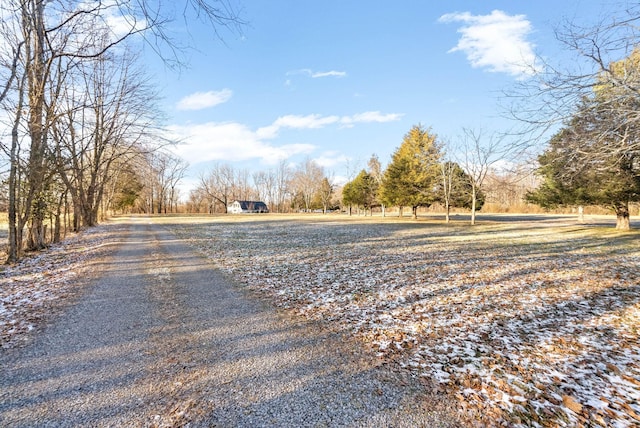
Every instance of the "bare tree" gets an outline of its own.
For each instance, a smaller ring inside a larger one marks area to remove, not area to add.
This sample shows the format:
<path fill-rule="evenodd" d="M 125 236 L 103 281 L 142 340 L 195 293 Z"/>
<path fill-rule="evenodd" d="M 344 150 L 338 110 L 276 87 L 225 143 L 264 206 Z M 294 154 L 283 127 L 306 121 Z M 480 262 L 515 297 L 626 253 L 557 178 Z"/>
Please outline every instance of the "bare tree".
<path fill-rule="evenodd" d="M 568 123 L 581 108 L 585 99 L 591 97 L 605 81 L 610 87 L 619 88 L 615 91 L 618 97 L 640 96 L 640 80 L 637 72 L 632 71 L 629 66 L 624 73 L 614 64 L 622 59 L 630 57 L 640 42 L 640 5 L 632 4 L 627 7 L 611 10 L 600 18 L 596 17 L 588 24 L 565 20 L 556 28 L 555 35 L 560 47 L 568 54 L 564 63 L 540 56 L 532 78 L 520 81 L 505 93 L 506 108 L 509 115 L 523 125 L 521 133 L 530 137 L 521 141 L 536 144 L 543 141 L 548 141 L 561 125 Z M 620 106 L 614 98 L 607 104 L 612 111 L 619 112 Z M 637 122 L 640 118 L 638 112 L 630 112 L 628 119 Z"/>
<path fill-rule="evenodd" d="M 11 143 L 8 151 L 10 168 L 8 180 L 8 252 L 7 263 L 14 263 L 19 259 L 22 247 L 24 226 L 28 217 L 28 212 L 20 202 L 21 198 L 19 192 L 21 179 L 20 176 L 20 164 L 19 160 L 20 144 L 20 137 L 19 128 L 22 120 L 22 116 L 25 94 L 25 75 L 19 81 L 17 92 L 17 101 L 14 110 L 13 122 L 11 125 Z"/>
<path fill-rule="evenodd" d="M 556 30 L 556 38 L 571 58 L 565 66 L 547 62 L 533 80 L 521 82 L 515 90 L 508 94 L 513 103 L 510 111 L 536 139 L 542 137 L 550 144 L 545 153 L 558 152 L 559 138 L 565 138 L 563 153 L 555 153 L 554 163 L 563 166 L 554 173 L 554 179 L 576 188 L 588 176 L 598 184 L 608 181 L 607 195 L 616 194 L 615 200 L 590 195 L 588 203 L 609 205 L 617 214 L 617 227 L 624 229 L 629 228 L 629 202 L 636 198 L 640 169 L 637 160 L 640 156 L 640 138 L 636 137 L 640 128 L 640 51 L 638 47 L 640 39 L 640 6 L 634 2 L 630 6 L 608 12 L 605 17 L 590 25 L 582 25 L 574 21 L 566 22 Z M 573 134 L 570 142 L 566 137 Z M 571 203 L 580 203 L 578 198 Z M 593 190 L 589 185 L 585 190 Z"/>
<path fill-rule="evenodd" d="M 276 191 L 277 177 L 276 172 L 273 168 L 267 171 L 260 171 L 253 174 L 253 181 L 258 195 L 258 199 L 263 201 L 268 205 L 271 212 L 278 212 L 277 204 Z"/>
<path fill-rule="evenodd" d="M 79 67 L 86 61 L 97 60 L 137 34 L 165 58 L 168 63 L 181 64 L 179 52 L 185 52 L 175 44 L 168 31 L 169 25 L 175 18 L 174 10 L 182 11 L 185 22 L 195 16 L 212 25 L 215 31 L 220 28 L 238 30 L 243 23 L 229 1 L 183 0 L 182 6 L 171 3 L 176 9 L 166 9 L 169 4 L 146 0 L 131 2 L 68 2 L 60 0 L 7 0 L 0 3 L 1 25 L 3 45 L 0 57 L 0 75 L 7 78 L 0 90 L 0 102 L 12 118 L 12 139 L 7 151 L 10 163 L 9 184 L 9 263 L 17 260 L 21 252 L 23 231 L 28 222 L 28 247 L 36 249 L 46 246 L 45 218 L 50 211 L 47 205 L 49 191 L 53 178 L 50 155 L 55 152 L 49 145 L 54 126 L 60 136 L 64 130 L 60 125 L 57 106 L 69 71 Z M 87 203 L 93 207 L 83 209 L 89 224 L 100 200 L 100 188 L 92 188 L 87 195 Z M 117 29 L 108 25 L 111 16 L 117 16 L 126 26 Z M 28 142 L 29 148 L 20 148 L 20 142 Z M 103 126 L 95 126 L 96 130 L 107 131 Z"/>
<path fill-rule="evenodd" d="M 147 205 L 151 213 L 155 212 L 160 213 L 174 212 L 177 202 L 177 197 L 176 186 L 184 176 L 188 165 L 186 161 L 167 151 L 161 150 L 157 150 L 146 153 L 141 153 L 140 158 L 141 170 L 146 172 L 138 172 L 138 175 L 143 175 L 139 181 L 144 182 L 146 177 L 146 193 Z"/>
<path fill-rule="evenodd" d="M 217 203 L 221 204 L 225 213 L 227 213 L 228 206 L 233 200 L 237 193 L 236 173 L 232 166 L 225 164 L 216 163 L 208 174 L 201 175 L 199 189 L 206 195 L 210 202 L 211 208 Z"/>
<path fill-rule="evenodd" d="M 188 199 L 186 204 L 186 208 L 187 212 L 198 213 L 205 212 L 209 214 L 213 214 L 213 207 L 209 199 L 205 193 L 201 186 L 190 191 Z"/>
<path fill-rule="evenodd" d="M 485 205 L 491 205 L 495 210 L 502 211 L 507 211 L 522 212 L 527 209 L 525 199 L 526 193 L 536 188 L 539 184 L 540 180 L 534 173 L 535 162 L 526 162 L 522 162 L 500 171 L 490 170 L 485 180 L 484 187 L 486 195 L 486 201 Z"/>
<path fill-rule="evenodd" d="M 47 37 L 45 27 L 44 2 L 30 1 L 24 3 L 21 13 L 23 35 L 25 42 L 25 52 L 24 67 L 26 75 L 28 107 L 29 111 L 28 124 L 28 132 L 30 139 L 30 143 L 26 181 L 28 185 L 26 205 L 29 209 L 31 218 L 31 226 L 29 230 L 29 249 L 41 249 L 45 247 L 44 224 L 44 193 L 46 168 L 45 157 L 47 130 L 48 125 L 45 104 L 46 83 L 49 82 L 50 70 L 55 57 L 48 49 Z"/>
<path fill-rule="evenodd" d="M 453 188 L 453 184 L 455 176 L 455 168 L 456 164 L 450 160 L 444 159 L 440 164 L 440 168 L 442 184 L 442 198 L 445 208 L 445 222 L 449 224 L 450 220 L 451 199 Z M 447 156 L 446 152 L 443 157 Z"/>
<path fill-rule="evenodd" d="M 281 160 L 275 170 L 275 197 L 277 212 L 285 212 L 286 206 L 287 206 L 286 202 L 291 193 L 291 181 L 293 172 L 285 160 Z"/>
<path fill-rule="evenodd" d="M 54 157 L 58 163 L 58 171 L 71 193 L 79 218 L 86 227 L 96 225 L 106 185 L 112 177 L 114 160 L 121 158 L 132 158 L 141 153 L 152 149 L 152 141 L 161 141 L 156 129 L 158 114 L 153 101 L 158 97 L 147 83 L 145 76 L 135 69 L 129 56 L 114 58 L 109 55 L 104 55 L 96 59 L 83 61 L 78 70 L 78 88 L 70 84 L 66 92 L 64 109 L 52 127 L 54 135 Z"/>
<path fill-rule="evenodd" d="M 462 152 L 461 157 L 461 166 L 467 175 L 471 186 L 472 197 L 471 214 L 471 224 L 475 225 L 477 201 L 478 194 L 492 166 L 497 162 L 502 159 L 505 152 L 503 145 L 504 137 L 495 135 L 485 136 L 484 130 L 476 130 L 464 127 L 461 148 Z"/>
<path fill-rule="evenodd" d="M 249 171 L 246 169 L 240 169 L 235 172 L 234 184 L 233 193 L 233 198 L 240 200 L 254 200 L 259 198 L 259 195 L 255 187 L 252 185 Z"/>
<path fill-rule="evenodd" d="M 184 160 L 175 156 L 170 156 L 169 163 L 168 173 L 166 177 L 166 182 L 168 186 L 168 190 L 169 212 L 177 212 L 179 194 L 177 186 L 184 177 L 189 164 Z"/>
<path fill-rule="evenodd" d="M 292 185 L 295 192 L 300 195 L 303 201 L 306 211 L 310 210 L 314 198 L 319 192 L 322 181 L 325 176 L 323 168 L 318 165 L 311 159 L 307 158 L 304 163 L 299 166 L 294 172 L 292 180 Z"/>

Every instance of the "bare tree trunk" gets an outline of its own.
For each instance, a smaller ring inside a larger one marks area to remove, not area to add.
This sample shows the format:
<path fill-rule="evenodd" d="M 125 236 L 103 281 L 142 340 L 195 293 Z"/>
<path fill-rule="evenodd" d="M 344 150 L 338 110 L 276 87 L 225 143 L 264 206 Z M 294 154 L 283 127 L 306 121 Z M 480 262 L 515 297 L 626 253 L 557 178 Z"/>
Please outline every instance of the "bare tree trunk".
<path fill-rule="evenodd" d="M 17 194 L 19 185 L 17 168 L 18 168 L 17 150 L 18 144 L 18 124 L 20 120 L 20 114 L 21 108 L 19 108 L 14 126 L 12 132 L 12 142 L 10 156 L 9 190 L 8 211 L 8 243 L 9 245 L 7 263 L 15 263 L 19 258 L 22 246 L 22 241 L 21 232 L 18 226 L 18 199 Z"/>
<path fill-rule="evenodd" d="M 630 230 L 630 217 L 629 206 L 628 202 L 620 202 L 614 206 L 617 218 L 616 221 L 616 229 L 626 231 Z"/>
<path fill-rule="evenodd" d="M 40 192 L 34 200 L 31 209 L 31 220 L 27 242 L 27 246 L 28 250 L 40 250 L 46 248 L 46 226 L 45 222 L 46 212 L 48 208 L 43 192 Z"/>
<path fill-rule="evenodd" d="M 24 84 L 25 82 L 24 77 L 20 81 L 18 89 L 18 99 L 14 122 L 12 127 L 10 157 L 9 189 L 8 212 L 8 252 L 7 263 L 13 263 L 17 262 L 21 254 L 22 248 L 22 234 L 23 226 L 22 222 L 19 218 L 19 209 L 18 205 L 19 201 L 18 194 L 20 186 L 20 181 L 18 172 L 19 160 L 18 150 L 19 148 L 19 126 L 22 118 L 22 114 L 24 98 Z"/>
<path fill-rule="evenodd" d="M 19 259 L 22 246 L 22 234 L 20 229 L 18 229 L 18 192 L 19 188 L 18 169 L 18 145 L 19 141 L 18 130 L 21 119 L 24 99 L 24 77 L 18 80 L 18 63 L 24 42 L 20 42 L 14 51 L 14 56 L 11 68 L 11 75 L 7 81 L 4 89 L 0 95 L 0 101 L 4 100 L 8 94 L 14 80 L 18 82 L 17 104 L 15 112 L 15 117 L 11 132 L 10 165 L 9 179 L 8 212 L 8 253 L 6 263 L 15 263 Z"/>
<path fill-rule="evenodd" d="M 26 41 L 27 75 L 29 106 L 29 115 L 28 132 L 31 140 L 27 174 L 28 184 L 26 208 L 29 212 L 31 226 L 29 232 L 28 248 L 34 250 L 45 248 L 45 231 L 44 222 L 46 210 L 46 202 L 44 196 L 46 130 L 45 121 L 45 104 L 44 87 L 48 74 L 48 66 L 45 59 L 45 31 L 44 12 L 45 2 L 37 1 L 31 1 L 27 6 L 22 8 L 22 23 Z"/>
<path fill-rule="evenodd" d="M 66 198 L 66 191 L 61 192 L 54 217 L 55 223 L 52 225 L 53 229 L 53 235 L 52 240 L 55 244 L 61 241 L 61 232 L 62 224 L 61 219 L 63 212 L 63 205 Z"/>
<path fill-rule="evenodd" d="M 453 184 L 453 179 L 454 167 L 452 162 L 448 161 L 449 162 L 443 162 L 440 167 L 441 168 L 441 172 L 443 191 L 443 199 L 445 207 L 445 222 L 448 223 L 450 222 L 450 210 L 451 196 Z"/>
<path fill-rule="evenodd" d="M 70 209 L 68 197 L 68 193 L 65 194 L 64 209 L 64 222 L 65 226 L 64 229 L 64 237 L 66 237 L 67 233 L 67 231 L 71 229 L 71 218 L 70 214 L 71 210 Z"/>
<path fill-rule="evenodd" d="M 82 217 L 78 203 L 74 201 L 73 206 L 73 230 L 74 232 L 78 232 L 81 230 L 82 226 Z"/>
<path fill-rule="evenodd" d="M 472 185 L 472 197 L 471 218 L 471 225 L 475 225 L 476 206 L 477 194 L 477 190 L 475 185 Z"/>

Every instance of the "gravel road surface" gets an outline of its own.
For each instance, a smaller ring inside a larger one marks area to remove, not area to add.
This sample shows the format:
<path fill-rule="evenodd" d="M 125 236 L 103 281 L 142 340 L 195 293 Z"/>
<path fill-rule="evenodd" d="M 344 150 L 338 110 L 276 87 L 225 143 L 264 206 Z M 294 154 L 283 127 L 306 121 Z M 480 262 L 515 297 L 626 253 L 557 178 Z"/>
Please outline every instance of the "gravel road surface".
<path fill-rule="evenodd" d="M 167 230 L 140 217 L 129 222 L 114 239 L 121 241 L 111 257 L 97 261 L 93 267 L 99 274 L 84 294 L 49 326 L 34 336 L 28 345 L 0 352 L 0 427 L 83 426 L 207 427 L 314 426 L 460 426 L 451 411 L 434 397 L 425 394 L 422 383 L 390 365 L 380 365 L 348 339 L 321 326 L 293 319 L 241 290 Z"/>

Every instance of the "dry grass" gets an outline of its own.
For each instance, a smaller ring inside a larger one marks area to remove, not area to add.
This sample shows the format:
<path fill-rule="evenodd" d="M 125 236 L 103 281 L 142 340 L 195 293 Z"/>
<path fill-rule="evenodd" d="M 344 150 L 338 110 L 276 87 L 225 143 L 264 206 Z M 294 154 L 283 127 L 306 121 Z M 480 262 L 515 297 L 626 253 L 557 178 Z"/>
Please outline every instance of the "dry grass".
<path fill-rule="evenodd" d="M 0 348 L 10 348 L 28 340 L 28 332 L 38 329 L 51 320 L 54 315 L 66 307 L 92 278 L 100 273 L 91 268 L 97 259 L 108 253 L 113 246 L 111 233 L 118 224 L 112 224 L 98 227 L 70 237 L 62 243 L 53 245 L 45 251 L 27 254 L 18 264 L 3 267 L 0 271 Z"/>
<path fill-rule="evenodd" d="M 460 406 L 485 424 L 506 423 L 511 426 L 589 425 L 594 426 L 633 426 L 640 423 L 640 341 L 640 252 L 638 231 L 620 233 L 610 228 L 578 225 L 569 216 L 536 222 L 525 216 L 501 223 L 485 222 L 473 228 L 460 221 L 447 225 L 424 217 L 417 222 L 408 219 L 331 216 L 230 216 L 192 219 L 185 225 L 163 218 L 181 236 L 187 239 L 236 280 L 273 300 L 276 304 L 312 319 L 322 319 L 361 338 L 363 345 L 375 349 L 381 359 L 399 359 L 408 369 L 456 397 Z"/>
<path fill-rule="evenodd" d="M 611 223 L 611 218 L 590 217 L 588 225 L 577 225 L 573 217 L 550 217 L 545 221 L 534 221 L 528 216 L 509 216 L 502 222 L 482 222 L 475 228 L 458 219 L 447 225 L 430 216 L 416 222 L 409 218 L 351 217 L 340 215 L 241 215 L 221 216 L 156 217 L 148 220 L 164 224 L 208 256 L 212 262 L 234 279 L 286 309 L 310 319 L 320 319 L 359 338 L 363 346 L 373 349 L 382 360 L 395 359 L 436 388 L 451 394 L 462 408 L 484 425 L 535 426 L 638 426 L 640 419 L 640 232 L 621 233 L 598 225 L 605 221 Z M 115 222 L 56 247 L 2 273 L 0 284 L 0 338 L 4 346 L 45 319 L 53 301 L 64 300 L 90 265 L 90 258 L 99 256 L 108 248 L 109 228 L 120 226 Z"/>

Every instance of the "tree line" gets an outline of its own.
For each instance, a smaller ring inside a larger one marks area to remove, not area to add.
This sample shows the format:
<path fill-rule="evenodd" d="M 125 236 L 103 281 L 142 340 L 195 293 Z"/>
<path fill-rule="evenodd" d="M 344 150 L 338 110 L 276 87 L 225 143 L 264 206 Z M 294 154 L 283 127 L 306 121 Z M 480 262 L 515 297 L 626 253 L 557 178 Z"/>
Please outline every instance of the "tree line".
<path fill-rule="evenodd" d="M 156 103 L 158 96 L 152 84 L 136 63 L 137 51 L 143 42 L 158 53 L 170 65 L 180 65 L 179 50 L 166 30 L 176 19 L 175 12 L 181 10 L 185 21 L 192 15 L 211 24 L 213 29 L 240 25 L 240 20 L 226 0 L 215 2 L 184 0 L 174 9 L 153 1 L 119 2 L 79 2 L 63 0 L 7 0 L 0 3 L 0 107 L 2 126 L 0 145 L 3 157 L 2 183 L 8 215 L 8 263 L 16 262 L 25 251 L 39 250 L 60 239 L 66 230 L 93 226 L 98 222 L 100 213 L 111 207 L 124 208 L 134 202 L 130 199 L 146 188 L 146 210 L 163 210 L 177 201 L 176 184 L 184 170 L 183 163 L 160 149 L 167 144 L 159 127 L 162 117 Z"/>
<path fill-rule="evenodd" d="M 107 209 L 164 212 L 175 211 L 179 195 L 176 187 L 186 169 L 185 163 L 162 148 L 169 144 L 159 126 L 163 118 L 155 103 L 159 95 L 136 61 L 141 43 L 145 43 L 170 65 L 180 66 L 182 47 L 174 44 L 168 30 L 177 18 L 197 18 L 210 24 L 214 32 L 243 25 L 229 1 L 184 0 L 170 9 L 162 3 L 145 0 L 133 2 L 75 2 L 64 0 L 7 0 L 0 3 L 0 105 L 3 202 L 8 213 L 8 262 L 16 262 L 25 251 L 41 249 L 62 238 L 65 232 L 95 225 Z M 593 205 L 610 207 L 616 214 L 618 229 L 629 229 L 631 204 L 640 201 L 640 94 L 639 5 L 630 5 L 590 28 L 569 22 L 555 33 L 568 52 L 576 52 L 576 67 L 558 67 L 541 59 L 536 71 L 509 94 L 511 115 L 526 127 L 519 136 L 528 135 L 532 146 L 539 147 L 542 138 L 547 146 L 538 159 L 538 176 L 543 184 L 528 193 L 525 200 L 546 207 Z M 328 209 L 341 205 L 366 208 L 391 206 L 410 207 L 415 215 L 417 208 L 434 204 L 470 209 L 473 218 L 489 195 L 485 183 L 497 177 L 490 171 L 505 149 L 503 137 L 489 137 L 476 130 L 464 130 L 459 148 L 442 143 L 429 130 L 417 125 L 409 131 L 384 172 L 374 161 L 339 191 L 321 167 L 309 160 L 294 168 L 284 163 L 271 170 L 252 174 L 220 165 L 201 177 L 198 188 L 189 196 L 189 209 L 224 212 L 231 199 L 267 199 L 273 211 Z"/>
<path fill-rule="evenodd" d="M 231 164 L 217 163 L 199 177 L 198 184 L 190 193 L 185 208 L 186 212 L 203 213 L 226 213 L 229 205 L 235 200 L 260 200 L 267 204 L 271 212 L 279 213 L 316 211 L 325 212 L 339 210 L 350 213 L 356 210 L 359 214 L 379 210 L 384 214 L 387 207 L 397 207 L 401 216 L 403 208 L 409 208 L 415 217 L 419 208 L 438 206 L 444 210 L 448 222 L 452 208 L 478 211 L 488 202 L 493 210 L 504 211 L 527 208 L 522 205 L 525 194 L 536 185 L 530 165 L 519 165 L 499 171 L 495 166 L 506 155 L 501 139 L 487 136 L 481 131 L 465 130 L 459 146 L 463 149 L 454 153 L 454 146 L 438 140 L 436 134 L 420 125 L 415 125 L 408 132 L 385 169 L 377 155 L 373 154 L 365 167 L 343 184 L 336 182 L 331 174 L 310 158 L 297 165 L 293 165 L 284 160 L 271 169 L 251 173 L 245 169 L 235 169 Z"/>
<path fill-rule="evenodd" d="M 235 200 L 260 200 L 267 204 L 271 212 L 281 213 L 320 210 L 325 212 L 336 207 L 335 199 L 337 187 L 332 181 L 325 169 L 311 159 L 308 158 L 298 166 L 289 165 L 285 160 L 280 161 L 277 166 L 268 170 L 251 173 L 245 169 L 239 170 L 228 164 L 217 163 L 208 171 L 200 175 L 196 188 L 191 191 L 185 209 L 189 212 L 226 213 L 229 205 Z"/>
<path fill-rule="evenodd" d="M 612 210 L 616 215 L 616 229 L 629 230 L 632 207 L 640 201 L 640 61 L 639 35 L 640 6 L 632 4 L 612 12 L 595 25 L 585 26 L 568 21 L 556 29 L 556 36 L 566 53 L 575 55 L 569 65 L 552 64 L 542 56 L 531 67 L 532 73 L 519 81 L 516 87 L 506 91 L 507 113 L 524 127 L 515 132 L 487 136 L 481 131 L 465 129 L 459 145 L 445 144 L 428 130 L 419 125 L 412 128 L 394 154 L 386 170 L 382 172 L 377 157 L 342 189 L 340 203 L 348 207 L 359 207 L 365 210 L 387 206 L 410 207 L 415 217 L 418 208 L 438 204 L 444 206 L 447 217 L 451 207 L 469 209 L 474 223 L 476 212 L 486 200 L 508 205 L 530 203 L 546 208 L 596 206 Z M 318 187 L 321 180 L 315 179 L 315 197 L 305 188 L 303 180 L 296 186 L 278 187 L 277 195 L 289 195 L 290 206 L 309 206 L 324 198 Z M 507 154 L 521 156 L 514 164 L 519 171 L 498 175 L 493 166 Z M 532 151 L 540 153 L 535 161 L 525 157 Z M 531 164 L 536 166 L 535 174 L 529 174 Z M 276 204 L 276 210 L 282 210 L 282 204 Z M 256 190 L 255 197 L 264 194 Z M 200 194 L 208 194 L 203 187 Z M 268 177 L 263 183 L 272 183 Z"/>
<path fill-rule="evenodd" d="M 369 160 L 369 171 L 363 169 L 356 178 L 345 185 L 343 191 L 343 200 L 351 211 L 351 206 L 363 207 L 365 211 L 377 206 L 382 207 L 383 213 L 386 206 L 397 206 L 401 215 L 404 207 L 410 207 L 416 219 L 418 207 L 428 207 L 439 202 L 445 209 L 446 221 L 449 222 L 450 208 L 464 208 L 472 210 L 472 222 L 475 222 L 475 211 L 480 210 L 486 197 L 480 188 L 485 176 L 474 176 L 472 168 L 466 171 L 457 163 L 446 159 L 445 147 L 437 141 L 436 135 L 421 125 L 416 125 L 405 135 L 402 143 L 393 154 L 387 169 L 382 171 L 377 155 Z"/>

